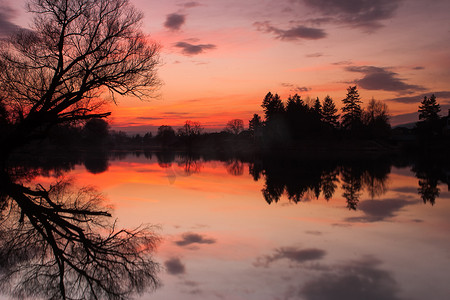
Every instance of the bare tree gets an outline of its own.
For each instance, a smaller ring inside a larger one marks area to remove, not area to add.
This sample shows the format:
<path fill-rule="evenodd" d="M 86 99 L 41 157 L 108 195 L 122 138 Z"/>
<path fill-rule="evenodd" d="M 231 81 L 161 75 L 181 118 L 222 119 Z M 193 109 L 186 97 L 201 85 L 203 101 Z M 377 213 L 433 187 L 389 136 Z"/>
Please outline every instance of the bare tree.
<path fill-rule="evenodd" d="M 201 134 L 203 130 L 203 128 L 199 122 L 187 120 L 184 125 L 180 128 L 178 130 L 178 135 L 181 136 L 186 137 L 190 137 L 197 136 Z"/>
<path fill-rule="evenodd" d="M 244 124 L 243 120 L 239 119 L 235 119 L 228 121 L 228 122 L 225 129 L 226 131 L 234 134 L 237 135 L 244 130 Z"/>
<path fill-rule="evenodd" d="M 9 120 L 13 124 L 8 143 L 20 144 L 37 136 L 54 124 L 79 121 L 97 117 L 106 117 L 110 113 L 98 111 L 104 101 L 99 98 L 105 92 L 109 92 L 111 100 L 115 102 L 118 95 L 132 95 L 140 98 L 150 96 L 159 83 L 155 73 L 159 60 L 159 46 L 151 41 L 141 30 L 142 15 L 126 0 L 30 0 L 26 8 L 34 15 L 32 30 L 21 30 L 2 43 L 0 54 L 0 92 L 3 98 L 3 102 L 9 113 Z"/>

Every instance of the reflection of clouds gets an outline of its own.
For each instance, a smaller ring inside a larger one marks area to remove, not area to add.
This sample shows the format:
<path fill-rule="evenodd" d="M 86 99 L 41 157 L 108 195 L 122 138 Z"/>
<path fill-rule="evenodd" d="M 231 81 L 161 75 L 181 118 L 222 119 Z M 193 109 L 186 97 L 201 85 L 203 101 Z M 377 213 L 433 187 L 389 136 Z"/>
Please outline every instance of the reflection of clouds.
<path fill-rule="evenodd" d="M 184 233 L 181 238 L 182 239 L 174 242 L 179 246 L 187 246 L 193 244 L 212 244 L 216 243 L 216 240 L 211 238 L 207 238 L 199 234 L 195 233 Z"/>
<path fill-rule="evenodd" d="M 332 271 L 325 272 L 316 278 L 306 283 L 300 290 L 300 296 L 307 300 L 332 299 L 342 299 L 351 300 L 355 299 L 374 300 L 390 300 L 401 299 L 396 295 L 398 291 L 398 286 L 391 273 L 387 271 L 377 268 L 381 262 L 371 257 L 366 257 L 361 260 L 352 262 L 332 268 Z"/>
<path fill-rule="evenodd" d="M 179 258 L 173 257 L 175 258 L 170 258 L 170 259 L 164 262 L 165 267 L 167 272 L 172 275 L 186 274 L 185 273 L 185 266 L 181 261 Z"/>
<path fill-rule="evenodd" d="M 412 194 L 417 195 L 417 188 L 412 186 L 403 186 L 405 187 L 401 187 L 390 189 L 393 191 L 400 193 L 408 194 Z"/>
<path fill-rule="evenodd" d="M 257 258 L 256 263 L 255 261 L 254 266 L 259 267 L 267 267 L 275 261 L 282 259 L 286 259 L 292 262 L 297 263 L 301 263 L 309 261 L 318 260 L 322 259 L 326 253 L 324 250 L 312 248 L 306 249 L 301 249 L 290 247 L 284 247 L 275 249 L 275 253 L 271 255 L 265 255 Z"/>
<path fill-rule="evenodd" d="M 414 202 L 401 199 L 387 199 L 383 200 L 367 200 L 360 203 L 358 208 L 364 212 L 364 216 L 348 218 L 347 221 L 354 222 L 373 222 L 382 221 L 386 219 L 386 218 L 395 217 L 397 212 L 401 210 L 405 206 L 413 204 Z"/>
<path fill-rule="evenodd" d="M 324 234 L 320 231 L 314 231 L 310 230 L 312 231 L 307 231 L 304 233 L 312 235 L 318 235 L 316 236 L 320 235 Z"/>
<path fill-rule="evenodd" d="M 200 283 L 195 281 L 190 280 L 186 280 L 180 283 L 183 285 L 182 291 L 184 294 L 199 295 L 204 293 L 200 286 Z"/>

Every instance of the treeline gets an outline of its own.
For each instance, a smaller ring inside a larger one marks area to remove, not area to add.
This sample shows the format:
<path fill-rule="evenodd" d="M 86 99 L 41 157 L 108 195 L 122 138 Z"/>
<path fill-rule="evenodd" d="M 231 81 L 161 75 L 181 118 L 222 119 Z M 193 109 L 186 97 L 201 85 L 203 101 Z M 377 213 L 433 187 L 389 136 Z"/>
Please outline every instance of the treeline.
<path fill-rule="evenodd" d="M 261 105 L 264 112 L 264 120 L 256 113 L 249 122 L 249 127 L 256 137 L 266 140 L 278 142 L 287 140 L 318 139 L 338 137 L 357 139 L 385 139 L 389 137 L 391 127 L 389 121 L 388 106 L 384 103 L 373 98 L 365 108 L 361 107 L 362 102 L 356 86 L 348 87 L 346 98 L 342 100 L 343 105 L 340 114 L 334 101 L 330 96 L 326 96 L 321 102 L 319 98 L 305 102 L 298 94 L 289 97 L 286 101 L 282 101 L 278 94 L 267 93 Z"/>
<path fill-rule="evenodd" d="M 262 149 L 272 149 L 274 145 L 278 148 L 293 145 L 301 145 L 313 148 L 323 142 L 323 149 L 333 144 L 352 145 L 360 150 L 363 141 L 375 141 L 379 143 L 391 144 L 402 140 L 401 136 L 415 136 L 415 142 L 425 144 L 431 140 L 440 141 L 450 136 L 449 117 L 439 117 L 440 107 L 435 96 L 425 97 L 419 106 L 419 120 L 414 129 L 391 130 L 389 108 L 384 102 L 372 98 L 364 108 L 356 86 L 350 86 L 339 111 L 335 102 L 330 96 L 326 96 L 321 102 L 320 98 L 303 100 L 297 93 L 283 101 L 278 94 L 267 93 L 262 102 L 263 116 L 256 114 L 248 122 L 248 129 L 245 128 L 244 121 L 240 119 L 231 119 L 220 132 L 205 132 L 203 126 L 198 122 L 187 120 L 181 128 L 176 129 L 169 125 L 161 125 L 154 136 L 152 132 L 131 135 L 124 132 L 111 130 L 108 123 L 103 119 L 91 119 L 80 125 L 62 125 L 53 127 L 47 135 L 48 144 L 55 144 L 86 147 L 94 147 L 103 146 L 111 148 L 159 148 L 166 149 L 173 148 L 215 152 L 238 151 L 258 151 Z"/>

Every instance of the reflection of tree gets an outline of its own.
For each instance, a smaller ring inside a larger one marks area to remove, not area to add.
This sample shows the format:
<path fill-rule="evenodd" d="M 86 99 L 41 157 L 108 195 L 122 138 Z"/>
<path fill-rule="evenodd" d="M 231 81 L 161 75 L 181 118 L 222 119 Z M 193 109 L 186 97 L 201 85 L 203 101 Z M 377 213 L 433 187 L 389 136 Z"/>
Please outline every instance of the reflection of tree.
<path fill-rule="evenodd" d="M 0 233 L 0 243 L 1 289 L 15 297 L 41 297 L 51 299 L 70 299 L 103 298 L 124 299 L 129 297 L 131 293 L 142 292 L 148 288 L 155 288 L 158 283 L 156 276 L 158 265 L 149 258 L 159 239 L 147 227 L 131 231 L 127 230 L 115 231 L 115 225 L 107 222 L 109 213 L 100 209 L 102 199 L 101 195 L 91 188 L 83 188 L 75 192 L 70 182 L 62 180 L 46 189 L 40 185 L 33 189 L 14 183 L 4 172 L 1 179 L 2 205 L 5 209 L 1 212 Z"/>
<path fill-rule="evenodd" d="M 350 167 L 348 168 L 343 168 L 341 175 L 343 184 L 342 185 L 343 192 L 342 196 L 347 200 L 347 208 L 352 210 L 356 210 L 356 208 L 359 202 L 360 193 L 361 189 L 361 177 L 355 174 L 355 169 Z"/>
<path fill-rule="evenodd" d="M 190 156 L 184 155 L 186 156 L 181 156 L 177 163 L 178 167 L 182 167 L 184 171 L 187 176 L 198 173 L 200 172 L 202 167 L 202 163 L 199 158 L 195 158 Z"/>
<path fill-rule="evenodd" d="M 435 199 L 439 196 L 440 189 L 439 191 L 438 185 L 438 181 L 435 179 L 430 178 L 426 178 L 424 179 L 420 179 L 419 182 L 419 187 L 418 192 L 422 199 L 425 204 L 429 202 L 432 205 L 436 204 L 435 203 Z"/>
<path fill-rule="evenodd" d="M 324 198 L 328 201 L 332 198 L 334 193 L 337 186 L 336 182 L 340 181 L 337 177 L 339 172 L 335 171 L 330 171 L 332 172 L 324 172 L 324 173 L 321 178 L 321 187 L 323 194 Z"/>
<path fill-rule="evenodd" d="M 231 175 L 235 176 L 239 176 L 243 175 L 244 171 L 244 163 L 239 160 L 236 159 L 236 160 L 229 161 L 225 163 L 225 165 L 227 172 Z"/>
<path fill-rule="evenodd" d="M 167 168 L 171 167 L 172 163 L 175 159 L 175 153 L 170 151 L 163 151 L 161 152 L 157 152 L 156 155 L 158 163 L 161 168 Z"/>

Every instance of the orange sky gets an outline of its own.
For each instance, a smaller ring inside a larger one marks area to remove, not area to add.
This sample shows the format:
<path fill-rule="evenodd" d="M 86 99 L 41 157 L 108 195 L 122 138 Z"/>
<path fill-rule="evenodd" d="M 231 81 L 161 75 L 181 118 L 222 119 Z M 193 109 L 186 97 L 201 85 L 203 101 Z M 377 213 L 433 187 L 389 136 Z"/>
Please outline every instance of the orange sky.
<path fill-rule="evenodd" d="M 267 92 L 279 93 L 283 99 L 298 92 L 302 97 L 318 97 L 322 100 L 328 93 L 339 107 L 349 85 L 356 85 L 365 104 L 372 98 L 387 101 L 395 124 L 416 120 L 417 107 L 424 95 L 436 94 L 444 115 L 450 103 L 450 2 L 446 0 L 375 0 L 371 1 L 303 0 L 282 0 L 278 1 L 260 0 L 205 0 L 191 1 L 169 0 L 162 1 L 130 0 L 138 9 L 144 12 L 143 30 L 162 46 L 159 75 L 163 83 L 157 98 L 144 102 L 133 99 L 121 99 L 118 106 L 110 108 L 113 113 L 110 119 L 113 128 L 120 129 L 133 126 L 135 132 L 153 131 L 162 124 L 180 126 L 187 120 L 198 121 L 207 129 L 222 129 L 229 119 L 240 118 L 247 122 L 254 113 L 261 113 L 261 101 Z M 0 26 L 8 26 L 8 22 L 27 26 L 30 16 L 25 13 L 23 1 L 0 0 L 2 4 Z"/>

